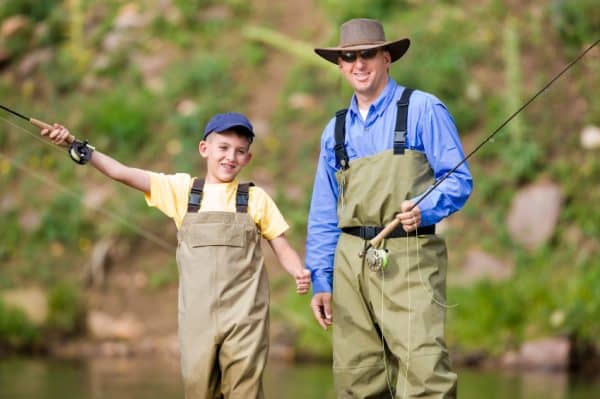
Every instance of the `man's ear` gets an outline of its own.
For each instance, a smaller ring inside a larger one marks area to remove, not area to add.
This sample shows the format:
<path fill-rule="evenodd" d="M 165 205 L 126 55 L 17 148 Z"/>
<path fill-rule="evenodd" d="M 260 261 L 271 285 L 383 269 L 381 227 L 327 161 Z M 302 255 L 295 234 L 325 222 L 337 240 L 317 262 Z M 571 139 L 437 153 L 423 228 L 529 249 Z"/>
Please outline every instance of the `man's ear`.
<path fill-rule="evenodd" d="M 384 59 L 386 64 L 388 68 L 391 66 L 391 55 L 388 50 L 384 50 L 383 53 Z"/>

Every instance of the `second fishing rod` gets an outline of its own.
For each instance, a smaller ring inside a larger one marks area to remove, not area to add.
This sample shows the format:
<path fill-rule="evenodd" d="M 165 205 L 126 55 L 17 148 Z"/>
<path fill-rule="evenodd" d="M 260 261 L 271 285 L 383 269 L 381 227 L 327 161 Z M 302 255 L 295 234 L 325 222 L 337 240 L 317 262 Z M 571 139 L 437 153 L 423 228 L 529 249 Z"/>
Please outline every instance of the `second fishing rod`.
<path fill-rule="evenodd" d="M 418 198 L 407 211 L 408 213 L 415 208 L 441 184 L 472 156 L 485 145 L 510 122 L 567 71 L 581 59 L 593 48 L 600 42 L 600 40 L 597 40 L 587 48 L 567 65 L 518 109 L 503 122 L 485 139 L 474 149 Z M 360 252 L 358 256 L 362 258 L 366 256 L 367 263 L 372 270 L 379 270 L 386 267 L 388 263 L 388 254 L 386 249 L 377 249 L 379 243 L 401 224 L 400 218 L 396 217 L 384 227 L 380 233 L 366 243 L 365 247 Z"/>

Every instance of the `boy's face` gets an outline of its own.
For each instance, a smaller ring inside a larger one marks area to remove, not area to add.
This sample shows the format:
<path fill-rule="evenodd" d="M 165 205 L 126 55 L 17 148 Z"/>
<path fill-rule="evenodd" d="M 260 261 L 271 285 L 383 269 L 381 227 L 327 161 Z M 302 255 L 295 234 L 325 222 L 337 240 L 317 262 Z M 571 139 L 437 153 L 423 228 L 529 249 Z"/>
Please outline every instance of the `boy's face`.
<path fill-rule="evenodd" d="M 239 134 L 234 131 L 227 131 L 219 133 L 213 132 L 204 140 L 199 143 L 199 151 L 202 157 L 206 159 L 207 165 L 206 183 L 224 183 L 231 182 L 251 159 L 252 155 L 249 150 L 250 144 L 248 138 Z"/>

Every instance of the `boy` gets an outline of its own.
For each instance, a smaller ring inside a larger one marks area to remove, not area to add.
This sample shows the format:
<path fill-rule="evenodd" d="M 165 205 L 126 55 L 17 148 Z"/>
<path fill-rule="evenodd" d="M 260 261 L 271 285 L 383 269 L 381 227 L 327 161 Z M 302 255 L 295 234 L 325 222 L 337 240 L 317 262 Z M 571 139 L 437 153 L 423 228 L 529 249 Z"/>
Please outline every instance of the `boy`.
<path fill-rule="evenodd" d="M 244 115 L 237 113 L 216 114 L 208 123 L 199 146 L 200 155 L 206 160 L 207 170 L 205 179 L 195 179 L 186 174 L 165 175 L 126 166 L 87 145 L 89 162 L 97 169 L 108 177 L 144 192 L 147 203 L 174 219 L 178 229 L 177 261 L 179 269 L 179 336 L 182 372 L 187 399 L 206 398 L 262 398 L 262 375 L 266 361 L 268 348 L 268 316 L 269 294 L 267 277 L 260 245 L 261 235 L 266 238 L 283 267 L 295 278 L 297 292 L 304 295 L 310 287 L 310 272 L 304 268 L 298 255 L 290 246 L 284 234 L 288 226 L 272 199 L 261 189 L 251 184 L 238 184 L 237 175 L 251 159 L 250 145 L 254 137 L 253 127 Z M 73 138 L 63 126 L 55 124 L 53 129 L 43 129 L 41 134 L 57 145 L 64 145 Z"/>

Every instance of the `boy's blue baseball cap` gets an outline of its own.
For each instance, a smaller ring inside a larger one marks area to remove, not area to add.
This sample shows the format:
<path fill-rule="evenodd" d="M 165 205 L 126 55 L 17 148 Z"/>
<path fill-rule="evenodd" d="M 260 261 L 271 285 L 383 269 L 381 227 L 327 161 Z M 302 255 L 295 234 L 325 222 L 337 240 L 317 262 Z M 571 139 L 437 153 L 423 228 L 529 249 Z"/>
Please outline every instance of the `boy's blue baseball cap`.
<path fill-rule="evenodd" d="M 205 128 L 203 136 L 203 141 L 211 133 L 215 132 L 220 133 L 229 130 L 233 130 L 248 137 L 251 143 L 255 135 L 251 124 L 247 117 L 240 113 L 230 112 L 228 113 L 216 114 L 210 119 Z"/>

